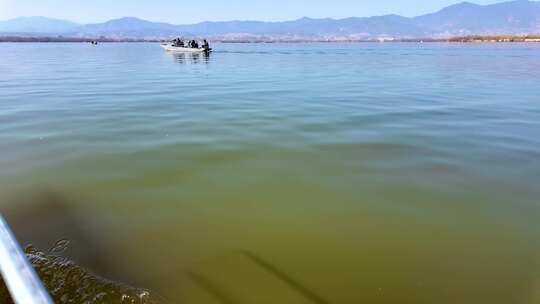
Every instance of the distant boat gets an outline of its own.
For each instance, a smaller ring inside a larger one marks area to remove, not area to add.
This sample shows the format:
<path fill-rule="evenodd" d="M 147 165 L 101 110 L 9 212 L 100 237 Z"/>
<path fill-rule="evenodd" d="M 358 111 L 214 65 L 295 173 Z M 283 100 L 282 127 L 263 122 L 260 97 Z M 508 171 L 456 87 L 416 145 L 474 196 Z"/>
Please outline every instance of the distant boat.
<path fill-rule="evenodd" d="M 175 45 L 168 43 L 170 44 L 161 44 L 161 47 L 167 51 L 170 52 L 190 53 L 201 53 L 210 52 L 213 50 L 211 49 L 197 48 L 181 47 L 173 46 Z"/>

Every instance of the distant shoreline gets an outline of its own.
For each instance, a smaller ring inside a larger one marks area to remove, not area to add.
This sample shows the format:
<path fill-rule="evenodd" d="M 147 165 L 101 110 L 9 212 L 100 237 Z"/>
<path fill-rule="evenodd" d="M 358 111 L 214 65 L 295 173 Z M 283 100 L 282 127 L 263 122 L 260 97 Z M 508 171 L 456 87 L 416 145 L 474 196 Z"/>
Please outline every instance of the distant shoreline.
<path fill-rule="evenodd" d="M 503 43 L 540 43 L 540 35 L 515 36 L 511 35 L 481 36 L 475 34 L 470 36 L 458 36 L 446 38 L 384 38 L 362 39 L 281 39 L 220 39 L 221 38 L 208 39 L 214 43 L 358 43 L 381 42 L 405 42 L 418 43 L 443 42 L 466 43 L 482 42 Z M 55 37 L 39 36 L 6 35 L 0 37 L 0 43 L 90 43 L 94 41 L 101 43 L 161 43 L 168 42 L 168 39 L 147 39 L 125 38 L 112 38 L 102 37 L 98 38 L 86 37 L 63 37 L 59 36 Z"/>

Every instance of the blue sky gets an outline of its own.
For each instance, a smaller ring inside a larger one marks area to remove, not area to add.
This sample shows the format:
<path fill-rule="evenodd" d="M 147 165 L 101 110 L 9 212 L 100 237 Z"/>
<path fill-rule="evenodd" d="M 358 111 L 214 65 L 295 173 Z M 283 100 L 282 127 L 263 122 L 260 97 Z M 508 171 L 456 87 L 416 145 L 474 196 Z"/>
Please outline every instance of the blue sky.
<path fill-rule="evenodd" d="M 322 17 L 342 18 L 354 16 L 361 17 L 394 13 L 406 16 L 414 16 L 435 11 L 441 8 L 455 3 L 462 0 L 205 0 L 201 1 L 171 0 L 0 0 L 0 21 L 20 16 L 42 16 L 58 18 L 87 23 L 92 22 L 100 22 L 111 19 L 128 16 L 138 17 L 154 21 L 162 21 L 176 23 L 191 23 L 208 20 L 212 21 L 227 20 L 254 20 L 275 21 L 296 19 L 305 16 L 317 18 Z M 483 4 L 502 2 L 501 0 L 473 0 L 474 3 Z"/>

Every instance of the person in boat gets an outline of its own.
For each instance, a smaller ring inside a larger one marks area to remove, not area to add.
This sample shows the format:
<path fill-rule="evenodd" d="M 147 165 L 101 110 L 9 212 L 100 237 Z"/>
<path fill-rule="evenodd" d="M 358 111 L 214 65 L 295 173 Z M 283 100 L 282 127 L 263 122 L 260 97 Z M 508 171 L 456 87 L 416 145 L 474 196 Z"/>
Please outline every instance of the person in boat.
<path fill-rule="evenodd" d="M 210 49 L 208 41 L 205 39 L 203 41 L 203 46 L 202 46 L 205 51 L 209 51 Z"/>

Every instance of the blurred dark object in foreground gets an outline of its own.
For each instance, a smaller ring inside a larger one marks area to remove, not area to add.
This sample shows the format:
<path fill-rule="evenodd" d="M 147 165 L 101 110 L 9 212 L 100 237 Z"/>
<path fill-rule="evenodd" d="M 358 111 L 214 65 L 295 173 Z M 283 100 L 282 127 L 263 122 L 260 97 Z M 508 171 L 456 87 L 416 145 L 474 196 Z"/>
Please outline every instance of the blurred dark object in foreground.
<path fill-rule="evenodd" d="M 134 283 L 130 277 L 113 261 L 108 258 L 108 251 L 107 240 L 96 232 L 94 219 L 89 219 L 81 206 L 89 206 L 46 187 L 16 193 L 7 197 L 2 197 L 0 203 L 0 210 L 8 221 L 20 245 L 33 244 L 25 250 L 28 258 L 56 303 L 105 303 L 109 304 L 142 303 L 157 303 L 146 290 L 133 288 L 118 282 Z M 13 304 L 3 282 L 0 277 L 0 304 Z M 94 275 L 87 269 L 91 269 L 93 273 L 97 273 L 114 281 L 105 280 Z M 39 248 L 45 251 L 39 251 L 33 248 Z"/>
<path fill-rule="evenodd" d="M 162 303 L 156 300 L 156 296 L 152 295 L 148 290 L 133 288 L 123 284 L 110 281 L 96 276 L 85 269 L 76 265 L 72 262 L 66 259 L 39 251 L 30 245 L 25 251 L 28 258 L 51 295 L 55 303 L 80 303 L 95 304 L 99 303 L 116 304 L 151 304 Z M 0 303 L 5 304 L 13 304 L 8 292 L 3 281 L 0 280 Z"/>
<path fill-rule="evenodd" d="M 100 225 L 101 218 L 106 215 L 92 209 L 93 204 L 80 198 L 69 195 L 49 187 L 35 187 L 24 191 L 18 191 L 9 196 L 0 198 L 0 210 L 9 223 L 17 239 L 22 246 L 30 244 L 45 251 L 52 247 L 58 240 L 67 239 L 70 245 L 66 250 L 62 251 L 62 255 L 80 266 L 111 279 L 137 285 L 144 284 L 142 281 L 137 284 L 137 280 L 129 270 L 121 263 L 110 258 L 115 249 L 115 239 L 104 233 L 103 226 Z"/>
<path fill-rule="evenodd" d="M 108 262 L 102 257 L 105 245 L 98 238 L 93 235 L 89 221 L 84 220 L 77 208 L 78 204 L 58 192 L 48 188 L 41 188 L 18 194 L 2 201 L 1 210 L 11 227 L 17 239 L 21 245 L 32 244 L 37 248 L 48 249 L 60 239 L 70 239 L 70 247 L 63 253 L 77 264 L 110 277 Z"/>

